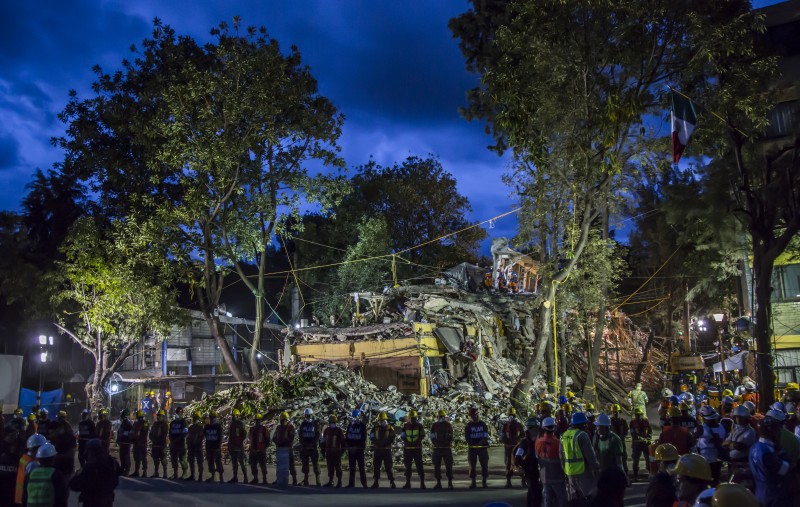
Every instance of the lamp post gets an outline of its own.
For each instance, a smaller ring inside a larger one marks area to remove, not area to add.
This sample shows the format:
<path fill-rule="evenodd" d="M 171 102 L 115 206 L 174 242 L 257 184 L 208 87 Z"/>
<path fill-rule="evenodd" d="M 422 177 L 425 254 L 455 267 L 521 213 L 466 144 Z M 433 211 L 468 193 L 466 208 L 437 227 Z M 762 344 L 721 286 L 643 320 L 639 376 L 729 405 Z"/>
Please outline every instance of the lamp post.
<path fill-rule="evenodd" d="M 722 383 L 726 382 L 726 372 L 724 352 L 723 341 L 723 330 L 722 325 L 726 314 L 716 313 L 712 315 L 714 319 L 717 324 L 718 340 L 718 347 L 721 365 Z"/>
<path fill-rule="evenodd" d="M 38 340 L 40 347 L 40 358 L 41 364 L 39 370 L 39 389 L 37 393 L 37 405 L 41 410 L 41 396 L 43 388 L 43 373 L 45 365 L 48 361 L 48 359 L 52 361 L 50 354 L 54 341 L 52 336 L 39 335 Z"/>

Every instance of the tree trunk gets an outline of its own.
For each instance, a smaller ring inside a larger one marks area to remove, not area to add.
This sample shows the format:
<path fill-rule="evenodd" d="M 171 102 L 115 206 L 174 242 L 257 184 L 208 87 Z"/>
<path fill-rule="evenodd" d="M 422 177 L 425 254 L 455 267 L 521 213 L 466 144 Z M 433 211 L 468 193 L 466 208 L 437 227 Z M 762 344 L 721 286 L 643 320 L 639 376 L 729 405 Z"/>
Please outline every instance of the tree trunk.
<path fill-rule="evenodd" d="M 260 377 L 260 373 L 258 361 L 258 357 L 263 329 L 264 312 L 263 291 L 260 287 L 258 294 L 255 299 L 256 303 L 255 328 L 253 336 L 253 340 L 249 352 L 249 364 L 253 379 L 256 380 Z M 259 287 L 263 285 L 260 279 Z"/>
<path fill-rule="evenodd" d="M 596 385 L 596 371 L 599 365 L 599 360 L 603 342 L 605 325 L 606 299 L 608 289 L 607 284 L 603 283 L 602 288 L 602 302 L 598 309 L 594 339 L 591 343 L 591 349 L 587 351 L 589 364 L 583 394 L 584 399 L 593 401 L 596 404 L 599 400 L 597 396 Z M 608 240 L 608 204 L 602 203 L 602 222 L 601 239 Z"/>
<path fill-rule="evenodd" d="M 544 354 L 547 348 L 547 342 L 553 339 L 550 322 L 553 314 L 551 313 L 552 305 L 551 301 L 554 299 L 554 290 L 551 283 L 547 293 L 547 304 L 543 304 L 540 308 L 540 330 L 534 351 L 531 358 L 530 356 L 524 370 L 512 393 L 512 399 L 527 399 L 526 396 L 531 386 L 533 378 L 538 374 Z"/>
<path fill-rule="evenodd" d="M 759 391 L 759 409 L 765 414 L 774 400 L 774 373 L 771 336 L 771 294 L 772 290 L 771 283 L 774 259 L 757 246 L 754 237 L 754 257 L 753 261 L 754 269 L 756 304 L 756 323 L 755 328 L 757 353 L 757 375 Z"/>
<path fill-rule="evenodd" d="M 560 327 L 559 344 L 558 351 L 559 349 L 559 365 L 562 370 L 559 376 L 560 379 L 559 394 L 565 394 L 567 390 L 568 364 L 567 359 L 567 346 L 566 333 L 567 329 L 566 324 L 567 320 L 564 316 Z"/>
<path fill-rule="evenodd" d="M 234 378 L 238 382 L 247 381 L 236 363 L 234 356 L 221 328 L 219 317 L 204 312 L 204 317 L 209 326 L 212 336 L 220 350 L 224 360 Z"/>

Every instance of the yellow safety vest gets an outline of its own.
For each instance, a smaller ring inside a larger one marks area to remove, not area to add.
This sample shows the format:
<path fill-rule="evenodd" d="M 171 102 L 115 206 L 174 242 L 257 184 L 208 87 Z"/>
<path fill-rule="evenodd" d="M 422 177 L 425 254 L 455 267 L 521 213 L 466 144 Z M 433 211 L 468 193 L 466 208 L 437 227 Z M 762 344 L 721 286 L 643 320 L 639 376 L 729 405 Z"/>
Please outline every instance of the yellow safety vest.
<path fill-rule="evenodd" d="M 567 476 L 576 476 L 584 473 L 585 467 L 584 457 L 581 449 L 577 442 L 577 437 L 582 431 L 576 428 L 570 428 L 563 434 L 561 439 L 564 453 L 564 471 Z"/>

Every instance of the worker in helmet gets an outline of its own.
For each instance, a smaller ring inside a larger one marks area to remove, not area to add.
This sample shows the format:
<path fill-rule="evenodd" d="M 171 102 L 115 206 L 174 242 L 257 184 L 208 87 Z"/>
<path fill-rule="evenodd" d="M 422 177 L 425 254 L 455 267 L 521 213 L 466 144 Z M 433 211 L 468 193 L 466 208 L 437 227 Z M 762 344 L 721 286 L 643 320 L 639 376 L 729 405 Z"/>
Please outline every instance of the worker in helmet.
<path fill-rule="evenodd" d="M 168 416 L 172 413 L 174 401 L 172 395 L 170 391 L 166 391 L 164 401 L 161 408 L 163 409 Z"/>
<path fill-rule="evenodd" d="M 284 411 L 280 414 L 279 423 L 275 428 L 272 439 L 275 443 L 278 452 L 288 452 L 288 461 L 289 471 L 292 478 L 292 485 L 297 485 L 297 475 L 295 466 L 293 448 L 295 437 L 295 429 L 290 420 L 289 413 Z"/>
<path fill-rule="evenodd" d="M 661 392 L 661 400 L 659 404 L 658 413 L 660 421 L 660 427 L 664 427 L 669 417 L 668 413 L 669 409 L 672 405 L 670 400 L 674 393 L 669 388 L 664 388 Z"/>
<path fill-rule="evenodd" d="M 352 412 L 350 420 L 345 433 L 345 441 L 348 455 L 349 469 L 349 480 L 346 488 L 353 488 L 355 485 L 355 478 L 356 470 L 358 470 L 362 487 L 366 489 L 367 483 L 365 465 L 365 453 L 367 434 L 367 428 L 362 418 L 362 413 L 360 409 L 356 409 Z"/>
<path fill-rule="evenodd" d="M 23 453 L 18 459 L 16 471 L 16 476 L 14 496 L 14 505 L 23 505 L 23 500 L 25 488 L 25 483 L 26 475 L 29 470 L 29 466 L 36 463 L 36 454 L 39 448 L 47 442 L 46 438 L 42 435 L 38 434 L 34 434 L 27 438 L 26 444 L 27 452 Z"/>
<path fill-rule="evenodd" d="M 152 415 L 154 422 L 157 417 L 158 412 L 161 408 L 162 395 L 160 390 L 157 392 L 151 390 L 150 395 L 152 402 Z"/>
<path fill-rule="evenodd" d="M 720 423 L 720 414 L 710 406 L 706 406 L 701 408 L 700 415 L 704 423 L 695 430 L 695 437 L 697 440 L 697 445 L 698 453 L 705 458 L 710 467 L 714 484 L 719 482 L 720 475 L 722 464 L 720 453 L 721 447 L 726 435 L 724 428 Z"/>
<path fill-rule="evenodd" d="M 442 476 L 441 471 L 442 462 L 444 462 L 446 475 L 448 480 L 448 489 L 453 489 L 453 456 L 452 451 L 453 433 L 453 429 L 445 410 L 442 409 L 437 412 L 437 419 L 433 424 L 430 430 L 430 434 L 431 444 L 433 448 L 432 453 L 432 458 L 434 469 L 434 475 L 437 481 L 434 489 L 442 489 L 441 480 Z"/>
<path fill-rule="evenodd" d="M 55 466 L 57 451 L 54 445 L 50 443 L 44 443 L 37 451 L 36 456 L 39 466 L 32 470 L 27 477 L 23 500 L 23 504 L 29 506 L 39 506 L 66 507 L 68 502 L 69 490 L 67 482 L 67 476 Z"/>
<path fill-rule="evenodd" d="M 648 397 L 646 393 L 642 389 L 642 383 L 637 383 L 634 389 L 628 395 L 628 399 L 631 409 L 634 410 L 638 408 L 642 409 L 643 414 L 646 409 L 646 405 L 648 401 Z"/>
<path fill-rule="evenodd" d="M 567 480 L 569 500 L 589 498 L 595 490 L 595 482 L 599 468 L 599 463 L 593 447 L 585 428 L 588 420 L 583 412 L 576 412 L 571 415 L 570 428 L 561 436 L 560 458 Z"/>
<path fill-rule="evenodd" d="M 335 474 L 337 480 L 335 487 L 342 488 L 342 456 L 345 450 L 345 436 L 343 431 L 338 425 L 338 419 L 336 415 L 330 415 L 328 419 L 328 426 L 323 430 L 321 443 L 322 445 L 322 451 L 325 457 L 328 474 L 328 482 L 323 486 L 328 487 L 334 486 L 333 479 Z"/>
<path fill-rule="evenodd" d="M 27 418 L 27 424 L 25 433 L 25 437 L 28 438 L 32 435 L 38 433 L 38 425 L 37 418 L 35 413 L 30 413 Z"/>
<path fill-rule="evenodd" d="M 632 444 L 632 462 L 633 480 L 637 482 L 639 473 L 639 464 L 640 458 L 643 458 L 645 471 L 648 469 L 649 446 L 652 438 L 652 430 L 648 419 L 643 408 L 638 405 L 634 410 L 634 418 L 630 423 L 630 432 Z"/>
<path fill-rule="evenodd" d="M 74 465 L 77 443 L 74 430 L 68 420 L 66 411 L 62 410 L 58 412 L 56 420 L 50 424 L 48 438 L 55 447 L 58 453 L 54 462 L 54 466 L 62 472 L 67 477 L 71 476 L 74 471 Z"/>
<path fill-rule="evenodd" d="M 520 442 L 525 437 L 525 429 L 516 417 L 517 413 L 515 407 L 510 406 L 507 411 L 507 420 L 503 425 L 500 436 L 500 440 L 504 447 L 505 464 L 506 472 L 506 488 L 512 488 L 511 479 L 513 475 L 515 458 L 514 455 L 514 450 Z"/>
<path fill-rule="evenodd" d="M 155 401 L 153 396 L 151 396 L 151 392 L 146 392 L 145 395 L 141 401 L 141 405 L 140 409 L 148 420 L 151 418 L 154 413 L 154 403 Z"/>
<path fill-rule="evenodd" d="M 627 445 L 626 440 L 629 433 L 629 423 L 620 415 L 621 411 L 621 406 L 615 403 L 611 405 L 610 409 L 611 413 L 610 419 L 611 423 L 611 430 L 618 435 L 622 444 L 624 456 L 622 461 L 623 469 L 627 477 L 628 474 L 627 455 Z"/>
<path fill-rule="evenodd" d="M 660 445 L 669 445 L 676 448 L 679 455 L 685 454 L 691 451 L 695 445 L 693 434 L 685 427 L 677 423 L 681 418 L 682 414 L 678 407 L 672 407 L 670 410 L 670 418 L 667 425 L 663 428 L 656 443 Z M 673 418 L 676 423 L 672 423 Z"/>
<path fill-rule="evenodd" d="M 551 416 L 541 422 L 541 432 L 535 443 L 535 451 L 539 466 L 540 481 L 543 487 L 543 507 L 560 507 L 567 502 L 566 480 L 560 457 L 561 444 L 556 431 L 556 422 Z"/>
<path fill-rule="evenodd" d="M 670 474 L 678 478 L 677 496 L 679 501 L 685 502 L 685 505 L 694 505 L 699 495 L 709 488 L 714 481 L 709 463 L 701 455 L 693 453 L 688 453 L 679 458 L 675 467 L 671 470 Z"/>
<path fill-rule="evenodd" d="M 42 407 L 37 410 L 37 415 L 38 433 L 49 439 L 50 437 L 49 433 L 51 424 L 55 422 L 49 419 L 49 412 L 46 408 Z"/>
<path fill-rule="evenodd" d="M 100 441 L 102 446 L 106 453 L 109 452 L 111 440 L 112 440 L 113 426 L 109 418 L 109 410 L 104 408 L 98 411 L 98 419 L 95 425 L 95 435 Z"/>
<path fill-rule="evenodd" d="M 186 479 L 188 469 L 186 439 L 189 429 L 187 420 L 184 416 L 184 411 L 183 407 L 177 407 L 175 417 L 169 424 L 169 447 L 171 463 L 173 471 L 172 480 L 178 480 L 178 470 L 179 464 L 181 469 L 181 474 L 180 479 Z"/>
<path fill-rule="evenodd" d="M 241 418 L 241 410 L 234 408 L 231 414 L 231 420 L 228 429 L 228 451 L 231 459 L 233 470 L 233 476 L 227 483 L 238 483 L 238 473 L 240 466 L 243 473 L 245 483 L 249 482 L 245 465 L 244 456 L 244 443 L 247 436 L 247 430 Z"/>
<path fill-rule="evenodd" d="M 734 468 L 748 468 L 749 451 L 752 446 L 758 439 L 755 429 L 750 425 L 750 414 L 747 408 L 743 406 L 737 406 L 732 412 L 734 424 L 731 432 L 724 438 L 723 445 L 728 451 L 729 465 L 732 476 Z"/>
<path fill-rule="evenodd" d="M 133 423 L 130 436 L 133 448 L 134 471 L 129 477 L 139 477 L 139 470 L 142 469 L 142 477 L 146 477 L 148 464 L 147 461 L 147 447 L 150 428 L 150 425 L 143 410 L 139 409 L 135 415 L 136 419 Z"/>
<path fill-rule="evenodd" d="M 400 436 L 404 446 L 403 454 L 404 458 L 405 473 L 406 481 L 402 489 L 408 489 L 411 487 L 412 465 L 415 465 L 417 473 L 420 479 L 420 488 L 425 490 L 424 472 L 422 460 L 422 441 L 425 436 L 425 432 L 424 428 L 418 419 L 418 413 L 416 409 L 411 409 L 408 414 L 408 421 L 404 423 Z"/>
<path fill-rule="evenodd" d="M 131 465 L 131 447 L 134 441 L 133 434 L 133 425 L 129 418 L 130 412 L 127 408 L 120 411 L 120 424 L 117 432 L 117 436 L 116 440 L 119 448 L 121 475 L 126 476 L 130 473 Z M 101 420 L 98 424 L 99 428 L 103 422 L 103 417 L 101 414 Z M 103 430 L 98 430 L 99 434 Z M 108 424 L 110 425 L 110 420 Z"/>
<path fill-rule="evenodd" d="M 465 437 L 468 447 L 468 454 L 469 476 L 471 480 L 470 489 L 474 489 L 477 487 L 476 482 L 477 471 L 476 466 L 478 462 L 481 464 L 482 486 L 487 489 L 488 472 L 488 464 L 489 456 L 488 452 L 489 444 L 489 435 L 488 426 L 479 417 L 478 409 L 475 407 L 469 407 L 468 412 L 470 418 L 465 427 Z"/>
<path fill-rule="evenodd" d="M 302 485 L 307 486 L 309 473 L 312 468 L 315 476 L 317 486 L 320 486 L 319 451 L 318 444 L 321 437 L 321 430 L 318 422 L 314 417 L 314 412 L 310 407 L 304 410 L 304 419 L 299 428 L 300 457 L 302 466 L 301 470 L 304 476 Z"/>
<path fill-rule="evenodd" d="M 151 478 L 156 478 L 160 477 L 159 472 L 159 464 L 163 469 L 163 476 L 167 479 L 167 464 L 166 449 L 169 432 L 169 428 L 166 421 L 166 412 L 160 408 L 156 414 L 156 421 L 152 424 L 149 436 L 151 444 L 151 455 L 155 469 Z"/>
<path fill-rule="evenodd" d="M 26 425 L 26 420 L 23 416 L 23 412 L 21 408 L 17 407 L 14 411 L 12 419 L 5 424 L 5 428 L 1 423 L 0 426 L 0 435 L 4 429 L 9 434 L 15 433 L 19 435 L 25 435 Z"/>
<path fill-rule="evenodd" d="M 91 439 L 97 438 L 96 431 L 96 427 L 95 423 L 92 419 L 92 413 L 90 409 L 84 409 L 81 414 L 81 420 L 78 425 L 78 459 L 81 469 L 85 464 L 85 459 L 86 443 Z"/>
<path fill-rule="evenodd" d="M 622 461 L 624 457 L 623 446 L 620 437 L 612 431 L 610 417 L 606 414 L 600 414 L 594 423 L 597 430 L 593 442 L 594 449 L 599 463 L 599 471 L 601 472 L 608 467 L 615 466 L 622 469 Z"/>
<path fill-rule="evenodd" d="M 205 436 L 205 432 L 202 418 L 200 412 L 195 412 L 192 416 L 192 422 L 188 429 L 186 436 L 186 444 L 189 472 L 189 476 L 187 480 L 191 481 L 195 480 L 195 466 L 198 472 L 197 480 L 202 482 L 204 465 L 203 455 L 203 451 Z"/>
<path fill-rule="evenodd" d="M 754 479 L 756 487 L 756 497 L 761 507 L 774 507 L 785 504 L 790 497 L 789 493 L 793 477 L 790 473 L 794 463 L 781 451 L 780 446 L 781 434 L 785 420 L 785 413 L 772 409 L 767 412 L 761 423 L 761 435 L 759 441 L 752 446 L 749 456 L 749 463 Z"/>
<path fill-rule="evenodd" d="M 209 423 L 204 426 L 206 460 L 209 471 L 211 475 L 205 482 L 213 482 L 215 473 L 219 473 L 219 482 L 224 482 L 221 452 L 221 448 L 223 437 L 223 429 L 219 421 L 219 416 L 215 411 L 211 411 L 209 415 Z"/>
<path fill-rule="evenodd" d="M 673 507 L 677 500 L 676 483 L 673 476 L 670 473 L 675 466 L 680 456 L 676 448 L 670 444 L 659 444 L 655 449 L 653 460 L 657 463 L 657 468 L 648 485 L 645 504 L 649 507 Z"/>
<path fill-rule="evenodd" d="M 514 451 L 514 463 L 524 472 L 525 482 L 528 486 L 527 499 L 526 504 L 530 506 L 542 506 L 543 492 L 540 476 L 539 463 L 536 453 L 536 442 L 540 433 L 540 424 L 537 418 L 529 418 L 526 422 L 526 428 L 525 435 Z"/>
<path fill-rule="evenodd" d="M 373 453 L 374 479 L 371 488 L 378 488 L 381 472 L 381 468 L 384 468 L 392 489 L 396 487 L 394 480 L 392 468 L 392 444 L 395 439 L 394 429 L 388 423 L 388 417 L 385 412 L 381 412 L 378 416 L 376 425 L 372 428 L 369 437 L 373 447 Z"/>
<path fill-rule="evenodd" d="M 711 504 L 715 507 L 759 507 L 758 501 L 753 493 L 741 484 L 729 483 L 724 483 L 717 486 L 712 496 Z"/>
<path fill-rule="evenodd" d="M 258 484 L 258 467 L 261 471 L 263 484 L 268 484 L 267 479 L 267 449 L 270 443 L 270 437 L 269 432 L 262 423 L 263 417 L 261 413 L 254 415 L 254 424 L 249 431 L 248 438 L 250 443 L 249 458 L 249 463 L 253 477 L 249 484 Z"/>

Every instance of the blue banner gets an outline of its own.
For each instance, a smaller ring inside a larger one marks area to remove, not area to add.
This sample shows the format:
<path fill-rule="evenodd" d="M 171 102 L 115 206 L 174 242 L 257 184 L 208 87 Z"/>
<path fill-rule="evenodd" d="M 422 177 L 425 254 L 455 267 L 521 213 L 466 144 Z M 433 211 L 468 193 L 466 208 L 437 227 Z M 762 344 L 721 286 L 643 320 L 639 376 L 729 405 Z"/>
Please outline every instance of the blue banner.
<path fill-rule="evenodd" d="M 51 418 L 55 418 L 55 414 L 62 409 L 63 393 L 62 389 L 41 392 L 41 404 L 51 414 Z M 33 409 L 37 404 L 37 391 L 21 388 L 19 405 L 22 409 L 25 416 L 31 413 Z"/>

